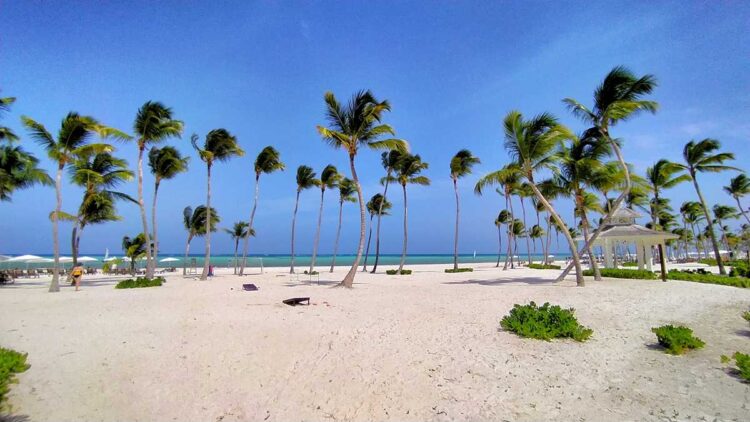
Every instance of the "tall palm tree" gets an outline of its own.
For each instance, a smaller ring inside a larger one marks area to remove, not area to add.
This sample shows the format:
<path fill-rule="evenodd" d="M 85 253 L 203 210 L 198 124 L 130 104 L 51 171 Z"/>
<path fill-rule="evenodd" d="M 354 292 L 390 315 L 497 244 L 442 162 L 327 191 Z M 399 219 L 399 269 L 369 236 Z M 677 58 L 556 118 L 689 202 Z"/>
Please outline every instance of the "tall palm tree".
<path fill-rule="evenodd" d="M 732 220 L 738 218 L 739 214 L 736 208 L 732 206 L 717 204 L 715 204 L 712 210 L 717 224 L 722 232 L 722 240 L 726 249 L 729 250 L 730 248 L 727 235 L 727 231 L 724 225 L 724 220 Z"/>
<path fill-rule="evenodd" d="M 497 192 L 503 196 L 505 200 L 505 209 L 509 210 L 510 214 L 510 221 L 515 220 L 514 215 L 512 199 L 512 194 L 519 188 L 521 179 L 520 168 L 516 165 L 511 163 L 498 170 L 485 175 L 476 184 L 474 190 L 475 194 L 482 195 L 483 189 L 488 186 L 493 185 L 501 185 Z M 510 225 L 506 222 L 507 226 L 508 246 L 503 270 L 507 270 L 509 263 L 511 268 L 514 268 L 513 256 L 512 252 L 513 236 Z"/>
<path fill-rule="evenodd" d="M 708 236 L 711 242 L 719 269 L 720 274 L 725 275 L 726 271 L 720 255 L 719 246 L 713 227 L 713 219 L 711 215 L 710 210 L 701 192 L 697 179 L 697 174 L 706 172 L 715 173 L 728 170 L 740 170 L 736 168 L 722 164 L 726 161 L 733 160 L 735 156 L 731 153 L 715 153 L 720 147 L 719 141 L 713 139 L 707 138 L 697 142 L 691 141 L 686 144 L 683 149 L 683 157 L 685 164 L 678 164 L 683 170 L 687 171 L 696 191 L 706 220 Z"/>
<path fill-rule="evenodd" d="M 391 177 L 403 152 L 398 149 L 394 149 L 389 151 L 381 153 L 381 163 L 386 172 L 384 179 L 383 201 L 379 202 L 380 206 L 387 203 L 387 193 L 391 178 Z M 375 261 L 371 272 L 375 274 L 379 262 L 380 252 L 380 235 L 381 217 L 388 214 L 382 212 L 382 210 L 378 210 L 377 215 L 377 220 L 375 254 Z"/>
<path fill-rule="evenodd" d="M 291 231 L 291 259 L 290 274 L 295 274 L 295 253 L 294 249 L 295 243 L 295 235 L 296 219 L 298 208 L 300 193 L 304 190 L 319 186 L 321 182 L 316 178 L 316 174 L 311 167 L 302 165 L 297 168 L 296 179 L 297 185 L 295 205 L 293 215 Z"/>
<path fill-rule="evenodd" d="M 154 186 L 154 192 L 152 206 L 152 229 L 153 237 L 152 242 L 154 246 L 152 259 L 154 267 L 158 261 L 158 252 L 159 248 L 156 213 L 157 205 L 157 198 L 160 185 L 163 180 L 169 180 L 173 178 L 178 174 L 188 170 L 189 157 L 182 157 L 181 153 L 175 148 L 170 146 L 160 148 L 154 147 L 149 151 L 148 160 L 148 164 L 155 181 Z"/>
<path fill-rule="evenodd" d="M 746 195 L 750 194 L 750 179 L 743 173 L 730 180 L 730 185 L 723 187 L 724 191 L 734 198 L 736 201 L 740 212 L 750 224 L 750 217 L 740 203 L 740 198 Z"/>
<path fill-rule="evenodd" d="M 344 202 L 356 202 L 354 195 L 356 192 L 356 186 L 352 180 L 345 177 L 338 182 L 339 192 L 339 211 L 338 224 L 334 246 L 332 260 L 330 268 L 330 272 L 333 272 L 335 265 L 336 257 L 338 249 L 342 225 L 343 207 Z M 372 222 L 372 215 L 371 213 L 370 222 L 370 237 L 372 230 L 371 224 Z M 369 239 L 368 241 L 368 247 L 369 245 Z M 370 205 L 368 201 L 368 206 Z"/>
<path fill-rule="evenodd" d="M 180 137 L 183 130 L 183 122 L 173 119 L 172 110 L 159 102 L 149 101 L 141 106 L 137 113 L 134 123 L 134 129 L 136 136 L 136 143 L 138 150 L 137 175 L 138 191 L 138 201 L 146 244 L 152 244 L 148 227 L 147 217 L 143 192 L 143 154 L 152 145 L 158 144 L 172 137 Z M 152 278 L 155 270 L 155 265 L 150 247 L 146 251 L 146 278 Z"/>
<path fill-rule="evenodd" d="M 510 225 L 510 228 L 513 234 L 514 244 L 513 254 L 517 255 L 518 251 L 518 243 L 517 239 L 520 238 L 527 237 L 527 233 L 526 228 L 523 222 L 519 219 L 514 219 Z"/>
<path fill-rule="evenodd" d="M 537 224 L 533 226 L 529 232 L 528 235 L 532 240 L 532 244 L 534 253 L 536 253 L 536 241 L 537 239 L 541 239 L 545 234 L 545 233 L 544 229 L 539 225 Z M 532 263 L 530 260 L 530 264 Z"/>
<path fill-rule="evenodd" d="M 496 267 L 498 267 L 501 259 L 502 251 L 502 226 L 507 224 L 512 221 L 510 213 L 507 209 L 503 209 L 498 215 L 494 222 L 495 225 L 498 229 L 498 255 L 497 260 Z"/>
<path fill-rule="evenodd" d="M 280 154 L 273 146 L 266 146 L 258 155 L 254 163 L 255 177 L 255 189 L 253 207 L 250 216 L 249 227 L 254 229 L 254 218 L 257 207 L 259 195 L 259 181 L 261 174 L 270 174 L 277 171 L 282 171 L 286 168 L 284 164 L 280 159 Z M 243 276 L 248 254 L 249 236 L 245 236 L 243 249 L 242 262 L 239 273 Z"/>
<path fill-rule="evenodd" d="M 210 208 L 210 220 L 206 206 L 202 205 L 193 209 L 189 206 L 184 208 L 183 213 L 183 224 L 188 233 L 183 264 L 183 275 L 186 275 L 190 244 L 193 238 L 197 236 L 199 237 L 204 236 L 207 232 L 208 225 L 210 232 L 215 232 L 220 221 L 220 217 L 214 208 Z"/>
<path fill-rule="evenodd" d="M 229 234 L 235 244 L 234 253 L 234 265 L 233 274 L 237 275 L 238 263 L 238 258 L 239 240 L 249 236 L 255 236 L 255 231 L 250 229 L 249 228 L 249 223 L 244 221 L 240 221 L 234 223 L 231 229 L 224 229 L 225 233 Z"/>
<path fill-rule="evenodd" d="M 472 173 L 473 166 L 480 163 L 480 159 L 476 157 L 468 149 L 462 149 L 456 153 L 456 155 L 450 160 L 450 176 L 453 182 L 456 204 L 456 216 L 454 242 L 454 269 L 458 270 L 458 236 L 460 216 L 460 210 L 459 193 L 457 185 L 458 179 L 463 177 Z"/>
<path fill-rule="evenodd" d="M 689 225 L 691 229 L 692 238 L 696 241 L 695 248 L 699 259 L 701 258 L 700 249 L 698 246 L 698 236 L 695 227 L 699 222 L 705 218 L 705 217 L 701 215 L 702 212 L 700 203 L 693 201 L 687 201 L 682 203 L 680 209 L 680 213 L 683 219 L 684 229 L 687 230 L 687 226 Z"/>
<path fill-rule="evenodd" d="M 145 233 L 141 233 L 131 239 L 129 236 L 124 236 L 121 244 L 124 255 L 130 259 L 130 271 L 131 275 L 135 275 L 135 265 L 138 260 L 143 258 L 149 248 L 145 247 L 147 246 Z"/>
<path fill-rule="evenodd" d="M 405 263 L 408 240 L 408 207 L 406 186 L 409 184 L 414 184 L 426 186 L 430 184 L 430 180 L 425 176 L 419 174 L 430 166 L 428 163 L 422 161 L 420 156 L 406 153 L 402 155 L 397 164 L 395 174 L 393 177 L 393 181 L 398 183 L 402 186 L 404 203 L 404 235 L 402 253 L 398 271 L 401 272 Z"/>
<path fill-rule="evenodd" d="M 14 133 L 12 129 L 4 126 L 0 126 L 0 141 L 7 141 L 10 143 L 19 140 L 19 137 Z M 0 97 L 0 117 L 4 113 L 10 110 L 10 106 L 16 101 L 16 97 Z"/>
<path fill-rule="evenodd" d="M 321 197 L 319 213 L 317 224 L 316 234 L 314 240 L 313 249 L 310 264 L 309 272 L 313 273 L 318 250 L 323 213 L 324 197 L 326 188 L 332 188 L 336 187 L 341 176 L 339 174 L 335 166 L 328 164 L 321 173 L 320 181 Z"/>
<path fill-rule="evenodd" d="M 622 121 L 629 119 L 642 112 L 655 113 L 658 108 L 658 102 L 643 99 L 646 95 L 651 94 L 657 85 L 655 77 L 649 74 L 639 77 L 623 66 L 617 66 L 610 71 L 599 86 L 594 90 L 594 106 L 590 109 L 572 98 L 566 98 L 562 101 L 567 105 L 572 114 L 592 126 L 584 133 L 583 138 L 593 137 L 602 138 L 609 142 L 617 158 L 624 176 L 624 187 L 604 218 L 609 218 L 627 196 L 631 187 L 630 169 L 624 159 L 617 141 L 610 136 L 610 127 Z M 604 226 L 600 225 L 585 243 L 583 250 L 587 250 L 598 237 Z M 560 281 L 571 270 L 575 263 L 570 263 L 558 278 Z"/>
<path fill-rule="evenodd" d="M 408 151 L 408 146 L 405 141 L 398 139 L 378 139 L 386 135 L 394 135 L 394 130 L 388 125 L 381 123 L 383 113 L 390 110 L 390 104 L 386 101 L 378 102 L 370 91 L 360 91 L 355 94 L 347 105 L 342 106 L 331 91 L 325 94 L 325 100 L 327 107 L 326 117 L 329 123 L 329 129 L 318 125 L 318 131 L 327 143 L 337 149 L 341 148 L 345 149 L 348 155 L 352 179 L 356 185 L 358 201 L 360 209 L 360 236 L 356 256 L 352 266 L 340 285 L 348 288 L 352 288 L 355 275 L 364 249 L 365 227 L 365 206 L 361 187 L 355 166 L 355 158 L 360 147 L 366 147 L 371 149 Z"/>
<path fill-rule="evenodd" d="M 367 241 L 367 246 L 365 251 L 363 268 L 362 271 L 367 272 L 367 262 L 369 253 L 371 237 L 372 237 L 372 229 L 373 219 L 376 215 L 379 217 L 386 215 L 390 215 L 389 211 L 392 207 L 392 205 L 382 194 L 378 193 L 373 196 L 366 206 L 370 216 L 369 233 Z"/>
<path fill-rule="evenodd" d="M 191 142 L 193 146 L 199 154 L 201 160 L 205 162 L 207 167 L 207 197 L 206 206 L 211 209 L 211 170 L 215 162 L 225 162 L 234 157 L 244 156 L 244 152 L 240 147 L 235 137 L 229 133 L 226 129 L 221 128 L 212 130 L 206 135 L 202 148 L 197 143 L 199 139 L 198 135 L 194 134 L 191 137 Z M 210 231 L 208 226 L 210 222 L 207 219 L 206 223 L 205 246 L 205 255 L 203 271 L 199 280 L 207 280 L 209 269 L 211 252 Z"/>
<path fill-rule="evenodd" d="M 104 143 L 89 143 L 92 137 L 97 134 L 103 138 L 109 137 L 123 139 L 129 138 L 124 133 L 102 125 L 93 118 L 88 116 L 82 116 L 74 112 L 70 112 L 63 119 L 56 138 L 41 124 L 26 116 L 22 116 L 22 122 L 29 132 L 30 136 L 45 149 L 50 159 L 57 164 L 57 172 L 55 180 L 56 194 L 56 209 L 51 215 L 53 230 L 53 249 L 54 253 L 53 276 L 49 292 L 59 292 L 59 246 L 58 225 L 59 219 L 71 217 L 62 214 L 62 174 L 66 166 L 74 161 L 78 156 L 92 153 L 112 151 L 112 146 Z"/>
<path fill-rule="evenodd" d="M 525 198 L 534 196 L 534 192 L 530 190 L 530 188 L 527 183 L 521 183 L 517 188 L 514 193 L 519 199 L 521 205 L 522 211 L 522 221 L 524 225 L 524 228 L 527 227 L 526 213 L 525 204 Z M 525 236 L 526 240 L 527 255 L 528 263 L 531 263 L 531 249 L 530 240 L 529 236 Z"/>
<path fill-rule="evenodd" d="M 535 184 L 534 172 L 544 169 L 554 170 L 554 162 L 556 158 L 555 148 L 562 139 L 570 138 L 569 131 L 565 128 L 558 125 L 556 118 L 549 114 L 544 113 L 525 121 L 521 113 L 517 111 L 511 111 L 506 116 L 504 120 L 505 141 L 504 145 L 506 150 L 521 170 L 521 173 L 536 196 L 560 227 L 565 227 L 563 221 Z M 570 233 L 566 231 L 565 236 L 570 248 L 576 271 L 576 281 L 578 286 L 584 286 L 584 281 L 577 247 Z"/>

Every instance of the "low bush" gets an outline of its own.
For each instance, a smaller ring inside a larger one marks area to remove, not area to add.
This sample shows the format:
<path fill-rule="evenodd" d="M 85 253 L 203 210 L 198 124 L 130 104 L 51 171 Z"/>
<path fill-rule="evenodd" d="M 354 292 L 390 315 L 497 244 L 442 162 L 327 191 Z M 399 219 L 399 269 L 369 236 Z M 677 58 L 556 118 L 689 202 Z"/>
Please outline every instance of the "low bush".
<path fill-rule="evenodd" d="M 732 266 L 731 267 L 730 276 L 750 278 L 750 265 L 745 261 L 735 261 L 728 264 Z"/>
<path fill-rule="evenodd" d="M 746 321 L 750 322 L 750 311 L 747 311 L 743 313 L 742 316 Z"/>
<path fill-rule="evenodd" d="M 395 275 L 399 274 L 399 271 L 397 270 L 386 270 L 386 274 L 391 275 Z M 400 275 L 410 275 L 412 272 L 412 270 L 406 270 L 406 269 L 400 271 Z"/>
<path fill-rule="evenodd" d="M 143 277 L 139 277 L 135 279 L 130 279 L 119 281 L 115 287 L 117 289 L 139 288 L 150 287 L 154 287 L 161 286 L 166 280 L 162 277 L 157 277 L 150 279 Z"/>
<path fill-rule="evenodd" d="M 562 268 L 558 265 L 546 264 L 548 265 L 542 264 L 538 264 L 532 263 L 528 265 L 528 268 L 533 269 L 560 269 Z"/>
<path fill-rule="evenodd" d="M 16 382 L 15 374 L 23 372 L 27 370 L 29 366 L 26 362 L 27 354 L 23 354 L 10 349 L 0 347 L 0 410 L 2 408 L 11 384 Z"/>
<path fill-rule="evenodd" d="M 740 377 L 747 382 L 750 382 L 750 355 L 738 352 L 735 352 L 732 357 L 735 359 L 735 363 L 739 372 Z"/>
<path fill-rule="evenodd" d="M 689 349 L 695 349 L 702 348 L 705 344 L 702 340 L 694 336 L 692 331 L 689 327 L 666 325 L 664 326 L 652 328 L 652 332 L 656 334 L 659 344 L 666 348 L 666 352 L 671 354 L 678 355 L 682 354 Z"/>
<path fill-rule="evenodd" d="M 456 273 L 469 272 L 473 272 L 473 268 L 459 268 L 455 269 L 451 268 L 452 269 L 444 269 L 445 273 Z"/>
<path fill-rule="evenodd" d="M 515 304 L 510 313 L 501 320 L 500 324 L 503 329 L 513 332 L 523 337 L 546 340 L 548 341 L 555 338 L 571 338 L 580 342 L 587 340 L 592 335 L 593 330 L 580 325 L 574 315 L 574 309 L 563 309 L 559 306 L 546 303 L 539 308 L 534 301 L 527 305 Z"/>
<path fill-rule="evenodd" d="M 307 271 L 309 270 L 305 270 L 304 273 L 306 275 L 319 275 L 319 272 L 314 270 L 310 272 Z"/>
<path fill-rule="evenodd" d="M 600 272 L 603 277 L 630 279 L 639 279 L 654 280 L 658 278 L 656 274 L 650 271 L 646 270 L 615 269 L 609 268 L 600 268 Z M 583 273 L 584 276 L 593 276 L 594 274 L 593 270 L 585 270 Z"/>
<path fill-rule="evenodd" d="M 667 274 L 667 279 L 676 280 L 688 281 L 701 283 L 714 284 L 746 288 L 750 288 L 750 278 L 725 276 L 709 273 L 702 273 L 674 270 L 670 270 Z"/>

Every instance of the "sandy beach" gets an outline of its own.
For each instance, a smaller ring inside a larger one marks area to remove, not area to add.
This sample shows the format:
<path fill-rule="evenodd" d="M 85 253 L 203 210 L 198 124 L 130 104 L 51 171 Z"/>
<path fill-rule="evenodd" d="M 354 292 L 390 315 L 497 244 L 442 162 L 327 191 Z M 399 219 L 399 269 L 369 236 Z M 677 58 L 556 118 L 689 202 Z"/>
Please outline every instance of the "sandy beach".
<path fill-rule="evenodd" d="M 413 276 L 359 274 L 353 290 L 330 287 L 343 276 L 345 269 L 322 273 L 320 283 L 291 280 L 286 269 L 273 268 L 241 278 L 222 272 L 206 283 L 171 274 L 163 287 L 115 291 L 112 281 L 85 281 L 81 293 L 65 286 L 60 294 L 46 294 L 46 280 L 21 281 L 0 289 L 0 343 L 29 354 L 30 369 L 20 375 L 9 396 L 13 414 L 34 421 L 175 421 L 488 420 L 746 420 L 750 412 L 750 386 L 739 381 L 719 362 L 719 355 L 750 350 L 750 329 L 739 314 L 750 307 L 750 290 L 677 281 L 604 280 L 577 289 L 573 280 L 553 284 L 557 271 L 520 269 L 504 271 L 487 264 L 475 266 L 474 273 L 444 274 L 445 265 L 412 266 Z M 580 322 L 595 331 L 589 342 L 527 340 L 499 329 L 499 321 L 514 305 L 532 300 L 575 308 Z M 687 324 L 707 343 L 705 348 L 677 358 L 661 352 L 649 328 L 666 323 Z M 289 307 L 280 303 L 284 298 L 309 295 L 312 306 Z M 241 283 L 256 283 L 258 292 L 242 292 Z"/>

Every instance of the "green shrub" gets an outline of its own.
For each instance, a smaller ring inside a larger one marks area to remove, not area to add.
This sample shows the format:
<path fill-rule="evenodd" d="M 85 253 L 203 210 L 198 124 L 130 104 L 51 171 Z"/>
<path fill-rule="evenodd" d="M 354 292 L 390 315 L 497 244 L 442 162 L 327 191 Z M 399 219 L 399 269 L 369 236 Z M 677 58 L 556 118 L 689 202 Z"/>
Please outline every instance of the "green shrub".
<path fill-rule="evenodd" d="M 532 263 L 528 265 L 528 268 L 533 269 L 561 269 L 560 265 L 556 265 L 548 264 L 549 265 Z"/>
<path fill-rule="evenodd" d="M 731 267 L 730 276 L 750 278 L 750 265 L 745 261 L 735 261 L 728 264 L 732 266 Z"/>
<path fill-rule="evenodd" d="M 604 277 L 630 279 L 639 279 L 654 280 L 658 278 L 656 274 L 650 271 L 646 270 L 615 269 L 609 268 L 600 268 L 601 275 Z M 585 270 L 583 273 L 584 276 L 593 276 L 594 274 L 593 270 Z"/>
<path fill-rule="evenodd" d="M 742 316 L 746 321 L 750 322 L 750 311 L 747 311 L 743 313 Z"/>
<path fill-rule="evenodd" d="M 319 272 L 314 270 L 310 272 L 307 271 L 309 270 L 304 270 L 304 274 L 307 275 L 319 275 Z"/>
<path fill-rule="evenodd" d="M 456 273 L 469 272 L 473 272 L 473 268 L 460 268 L 454 269 L 450 268 L 452 269 L 444 269 L 445 273 Z"/>
<path fill-rule="evenodd" d="M 735 360 L 736 365 L 739 372 L 740 377 L 747 382 L 750 382 L 750 355 L 738 352 L 735 352 L 733 356 L 732 356 Z"/>
<path fill-rule="evenodd" d="M 166 280 L 162 277 L 157 277 L 150 279 L 143 277 L 139 277 L 135 279 L 130 279 L 119 281 L 115 287 L 117 289 L 139 288 L 150 287 L 154 287 L 161 286 Z"/>
<path fill-rule="evenodd" d="M 503 329 L 513 332 L 523 337 L 546 340 L 548 341 L 554 338 L 571 338 L 577 341 L 586 341 L 594 331 L 579 324 L 574 315 L 574 309 L 562 309 L 559 305 L 552 306 L 547 302 L 539 308 L 534 301 L 527 305 L 515 304 L 510 313 L 501 320 L 500 324 Z"/>
<path fill-rule="evenodd" d="M 15 374 L 23 372 L 27 370 L 29 366 L 26 362 L 27 354 L 23 354 L 10 349 L 0 347 L 0 409 L 2 409 L 4 400 L 5 400 L 11 384 L 16 382 Z"/>
<path fill-rule="evenodd" d="M 676 280 L 688 281 L 701 283 L 714 284 L 746 288 L 750 288 L 750 278 L 725 276 L 709 273 L 699 273 L 674 270 L 670 270 L 667 274 L 667 279 Z"/>
<path fill-rule="evenodd" d="M 695 349 L 702 348 L 705 344 L 702 340 L 694 336 L 691 329 L 683 326 L 678 326 L 666 325 L 660 327 L 652 328 L 652 332 L 656 334 L 659 344 L 666 348 L 666 352 L 671 354 L 678 355 L 682 354 L 689 349 Z"/>
<path fill-rule="evenodd" d="M 399 274 L 399 271 L 397 270 L 386 270 L 386 274 L 391 275 L 395 275 Z M 408 270 L 404 269 L 405 270 L 401 270 L 400 275 L 410 275 L 412 272 L 412 270 Z"/>
<path fill-rule="evenodd" d="M 636 262 L 625 262 L 621 264 L 619 264 L 623 267 L 637 267 L 638 265 L 638 263 Z"/>

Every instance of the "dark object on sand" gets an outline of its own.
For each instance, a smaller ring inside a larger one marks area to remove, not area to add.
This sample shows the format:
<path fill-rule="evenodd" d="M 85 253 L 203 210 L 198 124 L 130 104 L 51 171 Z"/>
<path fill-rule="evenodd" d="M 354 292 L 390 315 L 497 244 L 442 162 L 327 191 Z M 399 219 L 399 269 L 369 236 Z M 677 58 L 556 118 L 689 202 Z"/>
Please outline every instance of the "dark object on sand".
<path fill-rule="evenodd" d="M 249 284 L 243 284 L 243 290 L 246 291 L 257 291 L 258 289 L 259 288 L 255 285 L 251 283 Z"/>
<path fill-rule="evenodd" d="M 298 297 L 296 298 L 292 298 L 284 300 L 283 299 L 283 303 L 292 306 L 303 305 L 309 305 L 310 303 L 310 298 L 308 297 Z M 305 302 L 307 303 L 302 303 Z"/>

